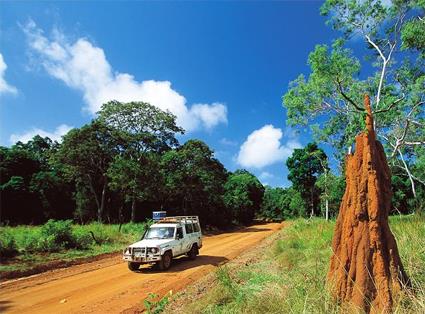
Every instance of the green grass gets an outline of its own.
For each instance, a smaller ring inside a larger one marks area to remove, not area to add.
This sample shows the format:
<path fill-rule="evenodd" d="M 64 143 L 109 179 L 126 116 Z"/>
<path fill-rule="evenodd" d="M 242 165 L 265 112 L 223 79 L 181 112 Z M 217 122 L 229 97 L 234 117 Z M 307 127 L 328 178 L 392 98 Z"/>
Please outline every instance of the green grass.
<path fill-rule="evenodd" d="M 60 243 L 54 242 L 53 236 L 58 233 L 56 229 L 46 231 L 46 227 L 40 226 L 30 226 L 0 227 L 0 241 L 2 252 L 2 262 L 0 266 L 0 272 L 25 270 L 32 267 L 54 261 L 71 261 L 80 258 L 85 258 L 118 251 L 139 239 L 143 233 L 147 225 L 146 223 L 131 223 L 123 224 L 120 233 L 118 224 L 109 224 L 92 223 L 85 225 L 69 224 L 70 231 L 69 235 L 72 239 L 72 244 L 67 247 Z M 90 230 L 95 235 L 96 242 L 90 234 Z"/>
<path fill-rule="evenodd" d="M 200 299 L 188 304 L 183 311 L 189 313 L 337 313 L 341 310 L 331 297 L 326 286 L 326 275 L 328 270 L 331 251 L 331 243 L 335 222 L 327 222 L 321 219 L 306 220 L 298 219 L 290 222 L 289 226 L 283 229 L 274 245 L 258 253 L 263 254 L 263 258 L 247 266 L 243 265 L 223 266 L 216 271 L 217 283 Z M 410 292 L 395 301 L 395 313 L 425 313 L 425 217 L 412 216 L 390 217 L 390 223 L 392 230 L 396 237 L 401 257 L 405 268 L 413 283 L 415 292 Z"/>

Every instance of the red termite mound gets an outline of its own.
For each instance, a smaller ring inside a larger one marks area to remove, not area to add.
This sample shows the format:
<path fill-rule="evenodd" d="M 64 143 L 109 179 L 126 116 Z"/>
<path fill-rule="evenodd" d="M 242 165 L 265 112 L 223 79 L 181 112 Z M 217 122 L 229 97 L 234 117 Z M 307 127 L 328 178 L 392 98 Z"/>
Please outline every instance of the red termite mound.
<path fill-rule="evenodd" d="M 386 313 L 392 311 L 393 295 L 408 283 L 408 278 L 403 268 L 399 255 L 395 239 L 389 228 L 388 215 L 391 208 L 391 201 L 392 193 L 391 188 L 390 173 L 383 147 L 380 142 L 376 140 L 369 97 L 365 94 L 366 122 L 367 131 L 356 137 L 355 152 L 346 156 L 346 189 L 341 203 L 334 234 L 332 246 L 333 251 L 328 278 L 333 294 L 341 303 L 349 304 L 367 313 L 373 312 Z"/>

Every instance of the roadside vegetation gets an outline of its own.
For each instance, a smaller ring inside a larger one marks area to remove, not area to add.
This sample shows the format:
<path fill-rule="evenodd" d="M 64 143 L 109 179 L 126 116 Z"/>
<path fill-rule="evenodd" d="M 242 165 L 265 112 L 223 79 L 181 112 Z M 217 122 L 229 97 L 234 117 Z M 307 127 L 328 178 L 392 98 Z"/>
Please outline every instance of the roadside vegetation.
<path fill-rule="evenodd" d="M 5 272 L 16 271 L 28 271 L 32 266 L 42 265 L 54 261 L 71 261 L 80 258 L 85 258 L 107 253 L 117 252 L 130 243 L 139 239 L 150 222 L 142 223 L 128 223 L 121 226 L 114 224 L 106 225 L 95 222 L 84 225 L 73 224 L 71 220 L 59 221 L 50 220 L 43 225 L 39 226 L 30 226 L 2 227 L 0 231 L 0 255 L 1 259 L 0 274 Z"/>
<path fill-rule="evenodd" d="M 332 299 L 326 286 L 326 279 L 331 251 L 331 243 L 335 222 L 316 218 L 311 220 L 299 219 L 288 222 L 288 226 L 282 229 L 278 238 L 271 246 L 258 253 L 258 259 L 248 264 L 233 263 L 221 267 L 217 270 L 215 284 L 204 294 L 183 307 L 182 312 L 187 313 L 339 313 L 340 308 Z M 405 269 L 412 280 L 413 288 L 395 300 L 395 313 L 425 313 L 425 217 L 417 215 L 390 217 L 390 226 L 396 237 L 401 256 Z"/>

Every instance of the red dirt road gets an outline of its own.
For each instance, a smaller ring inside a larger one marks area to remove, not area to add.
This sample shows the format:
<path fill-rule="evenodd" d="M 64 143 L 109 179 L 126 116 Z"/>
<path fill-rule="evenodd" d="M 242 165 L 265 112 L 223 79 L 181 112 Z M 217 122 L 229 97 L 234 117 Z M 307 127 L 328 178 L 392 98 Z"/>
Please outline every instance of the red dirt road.
<path fill-rule="evenodd" d="M 219 265 L 237 256 L 281 228 L 283 224 L 271 223 L 269 224 L 256 225 L 234 232 L 205 237 L 203 242 L 204 246 L 200 251 L 200 255 L 196 260 L 191 261 L 184 257 L 174 260 L 171 268 L 165 272 L 156 271 L 149 266 L 143 266 L 139 272 L 130 272 L 120 256 L 48 272 L 27 278 L 10 281 L 0 284 L 0 313 L 108 313 L 133 312 L 132 308 L 142 304 L 143 300 L 152 292 L 162 296 L 171 291 L 175 292 L 210 272 Z"/>

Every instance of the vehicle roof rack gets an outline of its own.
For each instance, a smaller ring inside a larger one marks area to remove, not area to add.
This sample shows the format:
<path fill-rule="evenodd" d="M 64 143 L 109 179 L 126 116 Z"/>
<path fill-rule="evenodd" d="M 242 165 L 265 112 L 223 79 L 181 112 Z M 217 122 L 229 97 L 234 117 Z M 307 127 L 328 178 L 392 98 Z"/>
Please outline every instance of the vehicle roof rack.
<path fill-rule="evenodd" d="M 198 216 L 170 216 L 168 217 L 164 217 L 154 223 L 199 223 L 199 219 Z"/>

